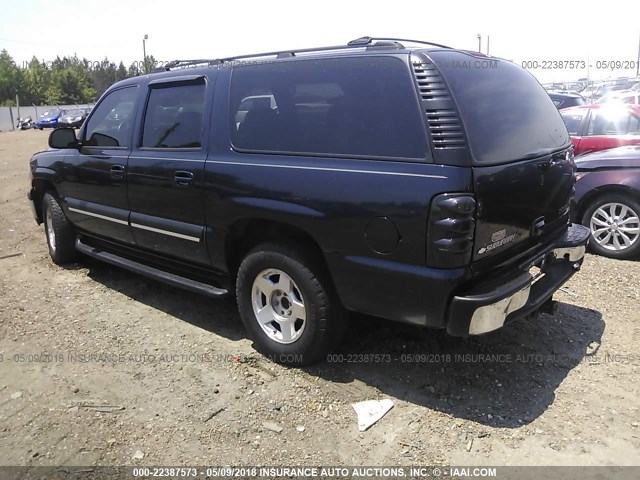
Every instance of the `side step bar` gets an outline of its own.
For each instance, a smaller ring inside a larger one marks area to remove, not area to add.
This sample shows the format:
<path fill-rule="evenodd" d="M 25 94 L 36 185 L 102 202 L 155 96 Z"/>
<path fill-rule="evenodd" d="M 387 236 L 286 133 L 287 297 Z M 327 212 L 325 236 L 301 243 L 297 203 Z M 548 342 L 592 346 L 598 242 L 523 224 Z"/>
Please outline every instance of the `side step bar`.
<path fill-rule="evenodd" d="M 93 247 L 85 244 L 78 238 L 76 241 L 76 249 L 83 254 L 125 269 L 141 275 L 146 276 L 164 283 L 211 297 L 220 297 L 228 294 L 227 290 L 161 270 L 143 264 Z"/>

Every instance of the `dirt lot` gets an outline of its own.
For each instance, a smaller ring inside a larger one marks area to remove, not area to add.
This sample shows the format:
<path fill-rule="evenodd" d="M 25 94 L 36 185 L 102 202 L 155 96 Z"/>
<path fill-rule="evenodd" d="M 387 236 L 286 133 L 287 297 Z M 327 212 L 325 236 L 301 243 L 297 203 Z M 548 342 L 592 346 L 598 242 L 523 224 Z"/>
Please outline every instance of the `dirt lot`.
<path fill-rule="evenodd" d="M 269 362 L 253 352 L 231 301 L 217 301 L 180 291 L 112 267 L 88 260 L 60 269 L 48 257 L 43 230 L 34 223 L 26 197 L 29 155 L 46 146 L 47 131 L 0 133 L 0 463 L 6 465 L 133 465 L 137 464 L 262 465 L 640 465 L 640 314 L 638 310 L 640 264 L 588 256 L 582 271 L 555 298 L 561 302 L 558 314 L 522 322 L 481 338 L 457 341 L 442 334 L 357 316 L 335 360 L 306 369 L 288 369 Z M 396 406 L 369 431 L 359 433 L 352 402 L 389 397 Z M 361 354 L 385 354 L 376 361 L 366 362 Z M 279 433 L 263 425 L 270 421 L 283 429 Z"/>

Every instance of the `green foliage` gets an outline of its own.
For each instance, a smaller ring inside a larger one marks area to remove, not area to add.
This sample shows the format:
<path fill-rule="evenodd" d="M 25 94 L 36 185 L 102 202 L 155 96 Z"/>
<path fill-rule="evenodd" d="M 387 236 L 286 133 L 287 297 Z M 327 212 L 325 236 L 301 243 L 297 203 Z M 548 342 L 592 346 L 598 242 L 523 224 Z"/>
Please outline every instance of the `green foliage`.
<path fill-rule="evenodd" d="M 135 62 L 127 69 L 121 61 L 118 65 L 106 58 L 99 62 L 91 62 L 84 58 L 80 59 L 76 56 L 57 58 L 51 62 L 41 62 L 34 56 L 30 62 L 18 65 L 4 48 L 0 53 L 0 106 L 14 106 L 17 94 L 21 105 L 45 105 L 84 103 L 95 102 L 108 87 L 116 82 L 142 73 Z"/>

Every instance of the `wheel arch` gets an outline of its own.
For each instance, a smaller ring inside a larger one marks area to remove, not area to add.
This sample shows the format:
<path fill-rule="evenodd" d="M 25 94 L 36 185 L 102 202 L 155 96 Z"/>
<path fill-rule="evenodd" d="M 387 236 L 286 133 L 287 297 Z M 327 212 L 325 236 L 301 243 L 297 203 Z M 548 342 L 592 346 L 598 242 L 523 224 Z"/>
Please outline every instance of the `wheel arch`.
<path fill-rule="evenodd" d="M 280 242 L 302 246 L 313 253 L 325 271 L 329 271 L 323 250 L 315 238 L 302 228 L 288 223 L 258 218 L 244 218 L 238 220 L 231 225 L 225 241 L 225 256 L 227 268 L 231 277 L 235 277 L 241 262 L 248 252 L 261 243 L 270 242 Z"/>
<path fill-rule="evenodd" d="M 577 206 L 577 220 L 581 223 L 589 206 L 599 198 L 608 194 L 618 194 L 629 195 L 637 201 L 640 201 L 640 191 L 626 185 L 615 184 L 611 185 L 607 185 L 593 189 L 583 196 Z"/>
<path fill-rule="evenodd" d="M 49 179 L 45 178 L 35 178 L 32 182 L 31 200 L 34 204 L 38 224 L 43 223 L 42 212 L 43 200 L 45 193 L 50 192 L 57 196 L 57 192 L 53 182 Z"/>

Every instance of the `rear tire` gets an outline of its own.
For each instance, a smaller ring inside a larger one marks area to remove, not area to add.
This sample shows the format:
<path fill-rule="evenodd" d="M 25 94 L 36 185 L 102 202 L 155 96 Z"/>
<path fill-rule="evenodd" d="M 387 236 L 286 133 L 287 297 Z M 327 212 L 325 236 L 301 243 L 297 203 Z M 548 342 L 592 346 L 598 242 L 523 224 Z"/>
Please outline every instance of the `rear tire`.
<path fill-rule="evenodd" d="M 329 276 L 314 253 L 303 247 L 273 243 L 266 243 L 254 248 L 244 259 L 239 268 L 236 285 L 237 300 L 241 319 L 257 350 L 275 362 L 293 366 L 309 365 L 322 359 L 340 342 L 347 327 L 347 314 L 338 299 Z"/>
<path fill-rule="evenodd" d="M 46 237 L 50 255 L 54 263 L 61 265 L 74 261 L 80 256 L 75 247 L 76 236 L 76 232 L 64 213 L 56 197 L 49 193 L 45 193 L 42 201 L 44 225 Z"/>
<path fill-rule="evenodd" d="M 591 233 L 589 245 L 593 252 L 606 257 L 618 259 L 630 259 L 640 255 L 640 203 L 629 195 L 617 193 L 609 193 L 598 197 L 588 206 L 582 219 L 582 223 L 590 229 Z"/>

